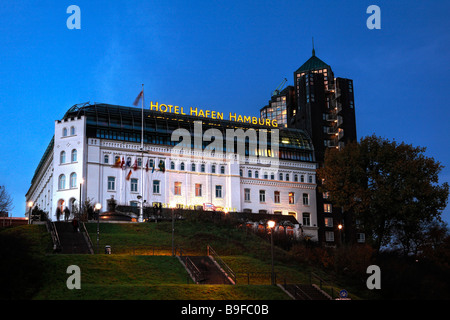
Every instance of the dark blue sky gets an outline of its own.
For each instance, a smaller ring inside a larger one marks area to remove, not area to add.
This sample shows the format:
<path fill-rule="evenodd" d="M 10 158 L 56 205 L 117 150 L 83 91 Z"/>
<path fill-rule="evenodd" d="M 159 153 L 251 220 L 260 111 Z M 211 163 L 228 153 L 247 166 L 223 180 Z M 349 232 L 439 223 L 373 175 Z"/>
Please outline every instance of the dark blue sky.
<path fill-rule="evenodd" d="M 25 196 L 35 169 L 54 131 L 54 120 L 60 119 L 73 104 L 91 101 L 131 106 L 144 82 L 146 103 L 151 100 L 175 105 L 257 116 L 259 109 L 267 103 L 272 92 L 285 77 L 293 85 L 293 72 L 311 56 L 311 37 L 315 40 L 316 55 L 331 66 L 336 76 L 354 79 L 358 137 L 376 135 L 428 148 L 426 153 L 446 166 L 441 175 L 441 182 L 450 181 L 450 153 L 448 144 L 450 113 L 448 102 L 450 63 L 450 1 L 309 0 L 281 1 L 61 1 L 5 1 L 0 8 L 0 109 L 2 118 L 0 148 L 0 184 L 6 186 L 14 200 L 13 216 L 23 216 Z M 67 7 L 74 4 L 81 8 L 81 30 L 70 30 L 66 28 Z M 368 30 L 366 8 L 373 3 L 381 8 L 381 30 Z M 444 219 L 450 223 L 450 210 L 446 209 Z"/>

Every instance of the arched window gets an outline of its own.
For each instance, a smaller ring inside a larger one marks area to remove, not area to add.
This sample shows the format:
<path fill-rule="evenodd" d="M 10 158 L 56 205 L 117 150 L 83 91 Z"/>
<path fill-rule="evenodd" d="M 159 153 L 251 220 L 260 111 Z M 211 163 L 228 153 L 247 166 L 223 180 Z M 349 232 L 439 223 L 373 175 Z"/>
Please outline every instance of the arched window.
<path fill-rule="evenodd" d="M 221 174 L 225 174 L 225 167 L 223 166 L 220 167 L 220 172 Z"/>
<path fill-rule="evenodd" d="M 191 166 L 191 171 L 195 172 L 196 171 L 196 167 L 195 163 L 192 163 Z"/>
<path fill-rule="evenodd" d="M 170 169 L 173 170 L 175 169 L 175 165 L 174 161 L 171 161 L 170 165 Z"/>
<path fill-rule="evenodd" d="M 67 128 L 63 128 L 62 134 L 64 138 L 65 137 L 66 137 L 68 133 L 67 130 Z"/>
<path fill-rule="evenodd" d="M 61 190 L 65 189 L 65 175 L 63 174 L 61 174 L 58 179 L 58 189 Z"/>
<path fill-rule="evenodd" d="M 180 170 L 183 171 L 185 170 L 185 167 L 184 162 L 181 162 L 180 166 Z"/>
<path fill-rule="evenodd" d="M 71 153 L 71 162 L 76 162 L 77 160 L 77 150 L 75 149 L 73 149 Z"/>
<path fill-rule="evenodd" d="M 279 180 L 282 181 L 283 179 L 283 174 L 281 173 L 279 173 Z"/>
<path fill-rule="evenodd" d="M 255 178 L 259 178 L 259 172 L 257 171 L 255 171 Z"/>
<path fill-rule="evenodd" d="M 77 174 L 75 173 L 71 173 L 70 178 L 70 188 L 76 188 L 77 186 Z"/>
<path fill-rule="evenodd" d="M 211 173 L 215 173 L 216 171 L 216 166 L 214 165 L 212 165 L 211 169 Z"/>
<path fill-rule="evenodd" d="M 268 179 L 268 173 L 266 172 L 264 172 L 264 179 Z"/>
<path fill-rule="evenodd" d="M 201 170 L 200 168 L 201 172 L 205 172 L 205 164 L 201 164 Z"/>
<path fill-rule="evenodd" d="M 248 177 L 251 178 L 252 176 L 252 171 L 250 170 L 248 170 Z"/>
<path fill-rule="evenodd" d="M 75 135 L 75 128 L 73 125 L 70 129 L 70 133 L 71 135 Z"/>
<path fill-rule="evenodd" d="M 64 164 L 65 163 L 65 159 L 66 155 L 65 151 L 61 151 L 60 156 L 60 164 Z"/>

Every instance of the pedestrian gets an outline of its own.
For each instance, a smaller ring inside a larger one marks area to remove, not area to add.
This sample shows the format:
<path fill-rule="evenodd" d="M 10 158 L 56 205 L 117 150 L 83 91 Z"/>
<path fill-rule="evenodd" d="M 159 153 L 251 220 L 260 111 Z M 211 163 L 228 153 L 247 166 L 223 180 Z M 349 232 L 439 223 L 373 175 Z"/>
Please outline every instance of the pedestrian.
<path fill-rule="evenodd" d="M 69 220 L 70 215 L 70 211 L 67 206 L 64 210 L 64 218 L 66 222 Z"/>
<path fill-rule="evenodd" d="M 57 207 L 56 212 L 57 221 L 60 221 L 61 211 L 60 207 Z"/>
<path fill-rule="evenodd" d="M 74 232 L 78 232 L 78 221 L 75 217 L 72 221 L 73 228 Z"/>

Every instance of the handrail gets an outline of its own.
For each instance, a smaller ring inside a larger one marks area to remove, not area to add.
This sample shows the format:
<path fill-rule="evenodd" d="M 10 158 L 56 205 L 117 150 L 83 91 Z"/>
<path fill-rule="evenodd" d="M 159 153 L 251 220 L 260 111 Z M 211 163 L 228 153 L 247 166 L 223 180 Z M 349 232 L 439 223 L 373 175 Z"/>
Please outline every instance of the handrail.
<path fill-rule="evenodd" d="M 195 281 L 198 282 L 202 281 L 203 279 L 203 274 L 195 265 L 189 257 L 185 256 L 185 264 L 186 266 L 193 276 Z"/>
<path fill-rule="evenodd" d="M 51 235 L 53 244 L 54 246 L 54 251 L 58 251 L 62 250 L 62 248 L 57 230 L 55 225 L 54 222 L 47 220 L 47 227 Z"/>
<path fill-rule="evenodd" d="M 222 268 L 226 274 L 228 274 L 232 279 L 235 285 L 236 283 L 236 275 L 234 271 L 226 264 L 214 250 L 208 243 L 207 248 L 207 252 L 208 256 L 212 255 L 210 253 L 212 252 L 212 254 L 213 257 Z"/>
<path fill-rule="evenodd" d="M 88 245 L 91 253 L 92 254 L 94 253 L 92 240 L 91 239 L 89 234 L 87 230 L 84 222 L 81 222 L 82 227 L 81 231 L 84 232 L 84 233 L 87 238 Z"/>
<path fill-rule="evenodd" d="M 319 280 L 319 286 L 320 290 L 325 291 L 322 287 L 323 284 L 330 287 L 331 289 L 331 298 L 334 299 L 334 293 L 333 286 L 325 281 L 317 275 L 315 273 L 311 272 L 310 273 L 310 284 L 312 284 L 312 277 L 317 278 L 315 279 Z"/>
<path fill-rule="evenodd" d="M 301 294 L 309 300 L 313 300 L 308 294 L 297 285 L 295 285 L 294 288 L 294 295 L 297 295 L 302 296 L 297 293 L 297 290 L 300 291 Z"/>

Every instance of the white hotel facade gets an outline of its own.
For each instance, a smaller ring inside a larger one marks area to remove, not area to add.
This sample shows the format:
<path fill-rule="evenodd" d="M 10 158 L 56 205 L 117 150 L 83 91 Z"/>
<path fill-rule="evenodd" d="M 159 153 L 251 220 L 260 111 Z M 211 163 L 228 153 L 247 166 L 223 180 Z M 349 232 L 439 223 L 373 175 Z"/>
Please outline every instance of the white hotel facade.
<path fill-rule="evenodd" d="M 144 110 L 144 127 L 142 131 L 142 109 L 104 104 L 76 105 L 69 109 L 61 120 L 56 120 L 54 134 L 36 170 L 26 197 L 26 202 L 31 201 L 41 209 L 49 213 L 49 218 L 56 221 L 56 208 L 73 210 L 81 201 L 90 200 L 92 204 L 101 203 L 103 212 L 107 207 L 107 201 L 113 197 L 119 205 L 140 206 L 141 196 L 145 202 L 143 206 L 151 206 L 156 203 L 187 208 L 212 204 L 217 210 L 294 216 L 303 233 L 317 241 L 316 168 L 311 141 L 303 131 L 295 129 L 279 129 L 279 149 L 274 152 L 269 137 L 267 150 L 272 150 L 272 157 L 266 157 L 252 151 L 248 144 L 244 154 L 240 155 L 224 146 L 222 152 L 208 152 L 209 141 L 201 141 L 201 145 L 195 145 L 194 137 L 189 149 L 179 150 L 179 140 L 171 141 L 173 130 L 184 129 L 194 135 L 194 122 L 202 121 L 202 135 L 208 129 L 214 129 L 225 134 L 225 129 L 251 129 L 260 132 L 271 131 L 270 127 L 220 120 L 209 119 Z M 124 160 L 125 165 L 116 166 L 116 159 Z M 141 140 L 142 132 L 144 137 L 142 153 Z M 164 165 L 164 171 L 159 168 L 161 161 Z"/>

